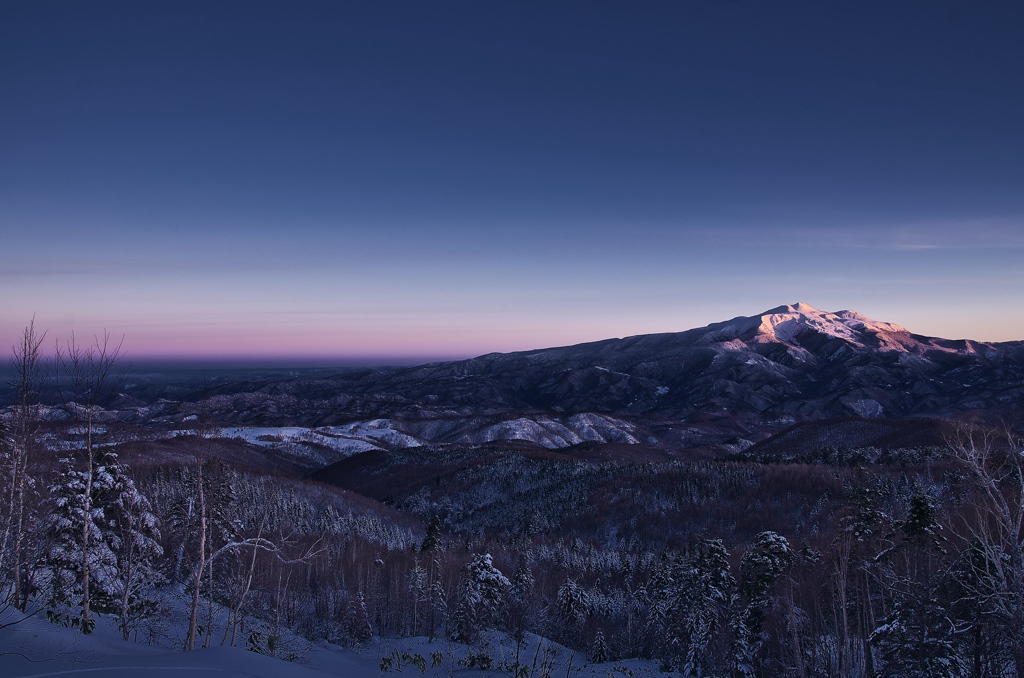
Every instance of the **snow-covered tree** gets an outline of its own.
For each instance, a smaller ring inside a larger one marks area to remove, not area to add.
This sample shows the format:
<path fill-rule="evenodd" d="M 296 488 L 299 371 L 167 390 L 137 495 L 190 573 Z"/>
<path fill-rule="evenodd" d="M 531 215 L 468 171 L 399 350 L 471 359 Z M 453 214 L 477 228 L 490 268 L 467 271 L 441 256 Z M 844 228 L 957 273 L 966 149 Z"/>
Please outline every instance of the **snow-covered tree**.
<path fill-rule="evenodd" d="M 108 476 L 102 467 L 88 472 L 76 469 L 74 462 L 68 458 L 61 458 L 57 480 L 50 489 L 52 509 L 49 525 L 50 548 L 46 558 L 51 572 L 47 616 L 53 621 L 78 627 L 86 634 L 92 630 L 94 622 L 82 601 L 87 601 L 86 591 L 103 594 L 112 594 L 110 575 L 116 569 L 117 559 L 104 537 L 104 510 L 94 502 L 93 490 L 103 488 Z M 82 540 L 83 531 L 90 536 L 88 540 Z"/>
<path fill-rule="evenodd" d="M 364 642 L 372 638 L 373 632 L 363 593 L 360 591 L 349 602 L 344 623 L 346 632 L 355 642 Z"/>
<path fill-rule="evenodd" d="M 430 519 L 427 526 L 425 537 L 421 543 L 420 548 L 426 571 L 426 622 L 429 633 L 433 635 L 438 625 L 444 626 L 447 610 L 447 597 L 440 577 L 441 571 L 441 560 L 444 548 L 441 532 L 441 519 L 435 514 Z"/>
<path fill-rule="evenodd" d="M 734 648 L 733 653 L 734 673 L 739 676 L 753 676 L 756 670 L 758 654 L 764 641 L 763 635 L 764 615 L 771 600 L 771 593 L 776 581 L 793 562 L 794 555 L 786 538 L 771 531 L 765 531 L 756 536 L 754 543 L 741 559 L 741 576 L 738 588 L 738 597 L 733 624 Z"/>
<path fill-rule="evenodd" d="M 164 550 L 159 543 L 160 536 L 158 519 L 153 515 L 150 502 L 137 488 L 126 465 L 120 462 L 114 452 L 105 451 L 99 455 L 102 473 L 97 475 L 95 504 L 103 510 L 102 538 L 116 558 L 114 567 L 105 572 L 108 593 L 96 609 L 117 613 L 123 637 L 127 640 L 138 618 L 150 614 L 155 606 L 152 597 L 153 589 L 165 580 L 158 566 Z"/>
<path fill-rule="evenodd" d="M 94 625 L 91 615 L 91 597 L 93 590 L 105 590 L 107 585 L 102 572 L 94 573 L 100 580 L 93 586 L 93 565 L 103 569 L 107 568 L 109 549 L 105 544 L 94 544 L 93 540 L 97 535 L 97 521 L 102 520 L 102 509 L 95 510 L 92 504 L 100 433 L 96 423 L 104 402 L 114 395 L 123 378 L 118 369 L 122 343 L 113 344 L 109 334 L 104 333 L 102 340 L 96 336 L 92 345 L 83 345 L 77 342 L 73 334 L 63 347 L 58 343 L 56 349 L 57 385 L 66 413 L 78 425 L 74 431 L 82 437 L 79 463 L 69 462 L 68 470 L 77 474 L 80 502 L 65 502 L 64 509 L 79 512 L 79 519 L 74 524 L 81 528 L 79 546 L 81 561 L 77 576 L 81 581 L 81 615 L 73 617 L 84 632 L 90 632 Z M 75 516 L 69 513 L 66 517 L 70 520 Z"/>
<path fill-rule="evenodd" d="M 701 538 L 695 543 L 683 557 L 665 562 L 657 583 L 658 588 L 653 590 L 655 612 L 660 629 L 662 658 L 670 666 L 675 666 L 685 676 L 702 676 L 714 669 L 721 653 L 715 652 L 714 643 L 727 625 L 729 607 L 734 594 L 735 582 L 730 570 L 727 550 L 721 540 Z"/>
<path fill-rule="evenodd" d="M 503 601 L 506 591 L 511 587 L 511 583 L 505 575 L 493 565 L 492 555 L 488 553 L 474 555 L 464 568 L 460 576 L 458 592 L 458 604 L 452 638 L 464 642 L 472 642 L 480 631 L 491 627 L 500 622 Z"/>
<path fill-rule="evenodd" d="M 891 611 L 880 626 L 871 633 L 870 642 L 881 651 L 882 671 L 887 674 L 919 678 L 926 676 L 950 678 L 964 674 L 964 666 L 957 652 L 954 622 L 941 594 L 944 577 L 939 570 L 937 559 L 944 551 L 944 542 L 932 497 L 917 486 L 910 498 L 907 519 L 898 522 L 898 536 L 894 546 L 880 554 L 879 558 L 885 565 L 883 570 L 884 584 L 892 600 Z"/>
<path fill-rule="evenodd" d="M 506 618 L 508 631 L 517 642 L 521 644 L 524 640 L 527 627 L 530 622 L 533 610 L 535 591 L 535 579 L 525 556 L 521 556 L 506 596 Z"/>
<path fill-rule="evenodd" d="M 598 630 L 591 648 L 590 655 L 590 661 L 597 663 L 609 662 L 610 654 L 603 631 Z"/>
<path fill-rule="evenodd" d="M 441 535 L 441 522 L 439 516 L 433 515 L 427 525 L 425 537 L 421 545 L 420 550 L 424 552 L 431 552 L 439 550 L 442 546 Z"/>
<path fill-rule="evenodd" d="M 557 593 L 556 604 L 558 615 L 567 639 L 571 642 L 586 618 L 590 607 L 589 597 L 585 589 L 578 585 L 573 578 L 567 578 L 559 588 Z"/>

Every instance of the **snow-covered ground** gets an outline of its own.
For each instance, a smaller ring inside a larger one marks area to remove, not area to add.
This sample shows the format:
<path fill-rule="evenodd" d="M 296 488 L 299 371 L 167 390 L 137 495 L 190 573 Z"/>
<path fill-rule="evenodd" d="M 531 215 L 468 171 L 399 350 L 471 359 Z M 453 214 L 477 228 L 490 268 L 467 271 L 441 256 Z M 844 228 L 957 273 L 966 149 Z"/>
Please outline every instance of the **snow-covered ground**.
<path fill-rule="evenodd" d="M 253 676 L 291 678 L 312 678 L 329 675 L 346 675 L 361 678 L 377 675 L 368 671 L 345 671 L 331 674 L 232 647 L 216 647 L 188 653 L 122 641 L 106 625 L 100 624 L 92 635 L 84 636 L 76 630 L 59 627 L 34 617 L 11 628 L 0 630 L 0 677 L 45 676 L 127 677 L 152 675 L 156 678 L 234 676 Z"/>
<path fill-rule="evenodd" d="M 575 445 L 588 441 L 603 443 L 610 442 L 638 444 L 635 425 L 607 415 L 583 413 L 557 418 L 541 416 L 529 418 L 521 417 L 459 432 L 430 431 L 428 427 L 413 431 L 421 437 L 400 430 L 391 419 L 379 419 L 316 428 L 294 427 L 229 427 L 220 430 L 219 437 L 242 439 L 251 444 L 278 451 L 305 460 L 313 465 L 326 466 L 348 456 L 375 449 L 398 449 L 451 441 L 469 444 L 484 444 L 506 440 L 527 440 L 553 449 Z M 175 435 L 187 435 L 192 431 L 175 431 Z"/>
<path fill-rule="evenodd" d="M 187 652 L 122 640 L 111 619 L 99 618 L 94 633 L 85 636 L 74 629 L 57 626 L 36 615 L 0 630 L 0 678 L 58 676 L 81 676 L 89 678 L 143 676 L 152 674 L 153 678 L 203 678 L 217 676 L 243 676 L 267 678 L 311 678 L 340 675 L 350 678 L 377 678 L 390 675 L 422 675 L 434 677 L 512 675 L 516 654 L 515 642 L 503 634 L 489 633 L 473 648 L 448 641 L 424 638 L 375 639 L 357 650 L 324 643 L 312 646 L 292 662 L 230 646 L 219 646 Z M 519 663 L 531 677 L 562 675 L 572 678 L 599 678 L 653 676 L 659 673 L 655 662 L 636 660 L 591 664 L 581 655 L 536 636 L 529 636 L 519 650 Z M 487 655 L 492 665 L 489 669 L 472 668 L 467 657 Z"/>
<path fill-rule="evenodd" d="M 231 438 L 241 438 L 253 444 L 272 448 L 279 443 L 310 443 L 333 449 L 345 456 L 383 447 L 403 448 L 421 446 L 421 440 L 394 429 L 389 419 L 378 419 L 347 424 L 339 426 L 320 427 L 315 429 L 300 427 L 231 427 L 222 429 L 220 436 Z"/>
<path fill-rule="evenodd" d="M 570 416 L 561 421 L 548 417 L 520 418 L 507 420 L 481 430 L 464 434 L 458 442 L 481 444 L 504 440 L 529 440 L 550 449 L 562 448 L 588 441 L 603 443 L 612 442 L 635 444 L 639 442 L 631 433 L 636 430 L 632 424 L 606 415 L 585 413 Z"/>
<path fill-rule="evenodd" d="M 391 449 L 421 446 L 422 442 L 416 438 L 396 430 L 389 419 L 377 419 L 336 426 L 314 428 L 298 427 L 230 427 L 220 429 L 217 437 L 243 440 L 250 444 L 279 451 L 287 457 L 293 457 L 315 467 L 323 467 L 355 454 L 376 449 Z M 189 429 L 170 432 L 172 436 L 193 434 Z"/>

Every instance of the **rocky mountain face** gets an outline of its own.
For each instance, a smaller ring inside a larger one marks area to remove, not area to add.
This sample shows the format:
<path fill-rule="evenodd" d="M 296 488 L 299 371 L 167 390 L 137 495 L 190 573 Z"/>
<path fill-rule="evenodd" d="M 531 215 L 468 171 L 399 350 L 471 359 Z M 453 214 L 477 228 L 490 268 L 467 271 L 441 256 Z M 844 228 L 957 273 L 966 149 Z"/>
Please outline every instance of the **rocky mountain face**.
<path fill-rule="evenodd" d="M 424 441 L 477 443 L 515 439 L 533 441 L 548 447 L 564 447 L 587 441 L 695 447 L 720 444 L 742 447 L 799 421 L 856 416 L 862 419 L 947 416 L 972 410 L 1013 419 L 1024 407 L 1024 342 L 990 343 L 919 336 L 895 324 L 873 320 L 852 311 L 826 312 L 798 303 L 684 332 L 634 336 L 563 347 L 503 354 L 412 367 L 353 370 L 327 377 L 225 383 L 158 402 L 136 402 L 143 419 L 173 421 L 201 409 L 223 423 L 268 426 L 328 426 L 351 421 L 389 418 L 394 428 Z"/>

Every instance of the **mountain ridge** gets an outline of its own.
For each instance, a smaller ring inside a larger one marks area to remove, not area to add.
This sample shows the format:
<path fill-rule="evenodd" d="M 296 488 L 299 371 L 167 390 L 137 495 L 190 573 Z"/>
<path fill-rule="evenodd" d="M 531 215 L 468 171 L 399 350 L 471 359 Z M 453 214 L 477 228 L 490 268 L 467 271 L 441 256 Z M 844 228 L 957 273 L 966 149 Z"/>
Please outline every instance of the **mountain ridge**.
<path fill-rule="evenodd" d="M 852 416 L 866 418 L 947 417 L 980 410 L 990 417 L 1019 420 L 1024 409 L 1024 342 L 995 343 L 925 337 L 892 323 L 873 320 L 853 311 L 826 312 L 799 302 L 681 332 L 640 335 L 530 351 L 488 354 L 464 360 L 432 363 L 411 367 L 355 370 L 324 377 L 226 383 L 180 395 L 139 416 L 174 422 L 201 410 L 225 425 L 317 427 L 380 419 L 426 443 L 476 443 L 523 439 L 548 446 L 600 438 L 680 448 L 720 445 L 743 447 L 797 422 Z M 599 417 L 603 432 L 598 434 L 577 415 Z M 136 403 L 154 402 L 153 392 Z"/>

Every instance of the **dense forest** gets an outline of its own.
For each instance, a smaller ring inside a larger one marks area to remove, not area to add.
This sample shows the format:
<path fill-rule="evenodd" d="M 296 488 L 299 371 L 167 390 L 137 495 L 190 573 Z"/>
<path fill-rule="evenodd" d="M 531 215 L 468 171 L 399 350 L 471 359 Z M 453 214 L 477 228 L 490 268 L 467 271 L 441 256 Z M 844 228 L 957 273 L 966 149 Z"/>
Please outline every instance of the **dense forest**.
<path fill-rule="evenodd" d="M 230 464 L 217 452 L 218 425 L 199 412 L 178 445 L 187 453 L 168 461 L 103 409 L 117 381 L 118 351 L 102 341 L 84 348 L 70 345 L 57 359 L 62 418 L 41 417 L 38 405 L 47 375 L 32 328 L 15 352 L 15 395 L 0 426 L 0 579 L 7 619 L 31 612 L 89 634 L 99 614 L 115 619 L 125 639 L 176 644 L 184 650 L 227 643 L 286 658 L 301 653 L 301 639 L 357 646 L 379 637 L 444 637 L 471 648 L 465 665 L 523 677 L 551 674 L 551 667 L 525 658 L 496 664 L 487 652 L 494 631 L 521 645 L 535 635 L 567 647 L 582 662 L 608 662 L 635 657 L 654 659 L 666 671 L 688 676 L 1024 676 L 1024 445 L 1009 430 L 957 422 L 943 449 L 880 454 L 877 450 L 824 450 L 812 460 L 749 458 L 662 462 L 592 459 L 522 446 L 441 446 L 365 452 L 309 478 Z"/>

